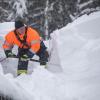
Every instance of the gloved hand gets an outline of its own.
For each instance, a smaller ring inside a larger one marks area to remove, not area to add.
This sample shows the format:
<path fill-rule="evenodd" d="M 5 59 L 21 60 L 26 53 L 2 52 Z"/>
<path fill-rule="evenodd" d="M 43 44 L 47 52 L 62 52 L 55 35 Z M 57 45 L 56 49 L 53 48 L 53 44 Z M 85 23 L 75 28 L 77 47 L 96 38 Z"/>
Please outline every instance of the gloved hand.
<path fill-rule="evenodd" d="M 14 53 L 10 52 L 8 53 L 8 57 L 16 57 L 16 55 Z"/>
<path fill-rule="evenodd" d="M 5 50 L 6 57 L 16 57 L 16 55 L 11 52 L 13 51 L 9 50 Z"/>
<path fill-rule="evenodd" d="M 21 61 L 28 61 L 29 59 L 28 55 L 26 54 L 25 54 L 20 57 Z"/>
<path fill-rule="evenodd" d="M 28 51 L 28 52 L 20 57 L 21 61 L 27 61 L 35 55 L 30 51 Z"/>

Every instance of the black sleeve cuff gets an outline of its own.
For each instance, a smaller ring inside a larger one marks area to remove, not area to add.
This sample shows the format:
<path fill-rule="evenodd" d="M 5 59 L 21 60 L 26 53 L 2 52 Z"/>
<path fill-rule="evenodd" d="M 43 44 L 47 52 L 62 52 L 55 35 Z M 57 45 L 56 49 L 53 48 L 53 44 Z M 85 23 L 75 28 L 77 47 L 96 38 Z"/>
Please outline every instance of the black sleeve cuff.
<path fill-rule="evenodd" d="M 28 51 L 27 54 L 29 58 L 32 58 L 34 55 L 35 54 L 30 51 Z"/>

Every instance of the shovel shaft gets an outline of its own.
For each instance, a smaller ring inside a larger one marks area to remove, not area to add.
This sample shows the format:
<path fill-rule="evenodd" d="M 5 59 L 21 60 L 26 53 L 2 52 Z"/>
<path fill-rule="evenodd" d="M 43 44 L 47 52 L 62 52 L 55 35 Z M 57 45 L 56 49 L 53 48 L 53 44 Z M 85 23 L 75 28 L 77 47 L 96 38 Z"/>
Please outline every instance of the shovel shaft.
<path fill-rule="evenodd" d="M 38 60 L 34 59 L 30 59 L 30 61 L 41 62 L 45 62 L 47 61 Z"/>
<path fill-rule="evenodd" d="M 29 61 L 40 62 L 47 62 L 45 61 L 33 59 L 29 59 Z M 0 62 L 2 62 L 8 58 L 0 58 Z M 17 57 L 8 57 L 11 58 L 19 58 Z"/>

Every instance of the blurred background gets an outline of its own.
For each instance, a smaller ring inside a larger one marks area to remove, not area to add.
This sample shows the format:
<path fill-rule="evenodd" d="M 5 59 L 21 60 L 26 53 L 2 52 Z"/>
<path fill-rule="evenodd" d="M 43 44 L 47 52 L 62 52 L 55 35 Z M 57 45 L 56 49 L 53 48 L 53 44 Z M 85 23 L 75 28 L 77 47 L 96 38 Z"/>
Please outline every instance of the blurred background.
<path fill-rule="evenodd" d="M 80 16 L 85 15 L 83 14 L 88 14 L 88 15 L 93 12 L 99 11 L 100 9 L 100 0 L 0 0 L 0 22 L 9 22 L 17 20 L 15 19 L 20 19 L 24 20 L 24 21 L 27 25 L 31 26 L 37 30 L 43 38 L 44 37 L 49 38 L 49 34 L 53 32 L 54 30 L 59 29 L 78 18 Z"/>

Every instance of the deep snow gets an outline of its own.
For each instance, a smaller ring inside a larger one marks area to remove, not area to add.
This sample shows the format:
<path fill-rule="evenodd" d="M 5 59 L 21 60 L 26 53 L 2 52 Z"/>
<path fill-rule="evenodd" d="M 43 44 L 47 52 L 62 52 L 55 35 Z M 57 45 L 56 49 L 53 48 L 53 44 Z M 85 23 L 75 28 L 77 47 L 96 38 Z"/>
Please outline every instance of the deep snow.
<path fill-rule="evenodd" d="M 7 60 L 3 62 L 0 66 L 0 81 L 0 90 L 2 94 L 8 95 L 16 99 L 17 100 L 100 100 L 100 71 L 100 67 L 99 69 L 100 63 L 100 27 L 99 29 L 100 23 L 100 12 L 95 12 L 97 13 L 93 13 L 89 16 L 85 15 L 79 18 L 72 23 L 69 24 L 65 27 L 59 30 L 56 30 L 52 35 L 53 41 L 54 39 L 54 44 L 52 44 L 54 48 L 56 47 L 53 52 L 53 56 L 51 60 L 52 63 L 54 59 L 58 59 L 61 65 L 60 70 L 58 73 L 53 72 L 49 70 L 44 69 L 43 67 L 33 63 L 30 64 L 31 68 L 29 69 L 33 69 L 33 72 L 31 75 L 22 75 L 16 78 L 11 75 L 12 74 L 7 74 L 7 71 L 13 73 L 13 75 L 16 71 L 17 67 L 18 66 L 14 67 L 16 62 L 17 65 L 17 62 L 15 59 L 11 60 Z M 3 32 L 3 28 L 2 26 L 2 31 L 0 35 L 1 44 L 3 40 L 2 36 L 4 35 Z M 1 56 L 5 56 L 4 55 L 2 48 L 0 49 L 1 53 L 0 52 Z M 5 71 L 3 72 L 2 67 L 3 65 L 4 70 Z M 51 70 L 53 67 L 56 68 L 54 66 L 51 66 Z M 33 66 L 37 66 L 34 69 L 33 68 Z M 59 54 L 57 56 L 56 52 L 57 53 Z M 6 34 L 5 30 L 4 33 Z M 3 25 L 6 26 L 6 24 Z"/>

